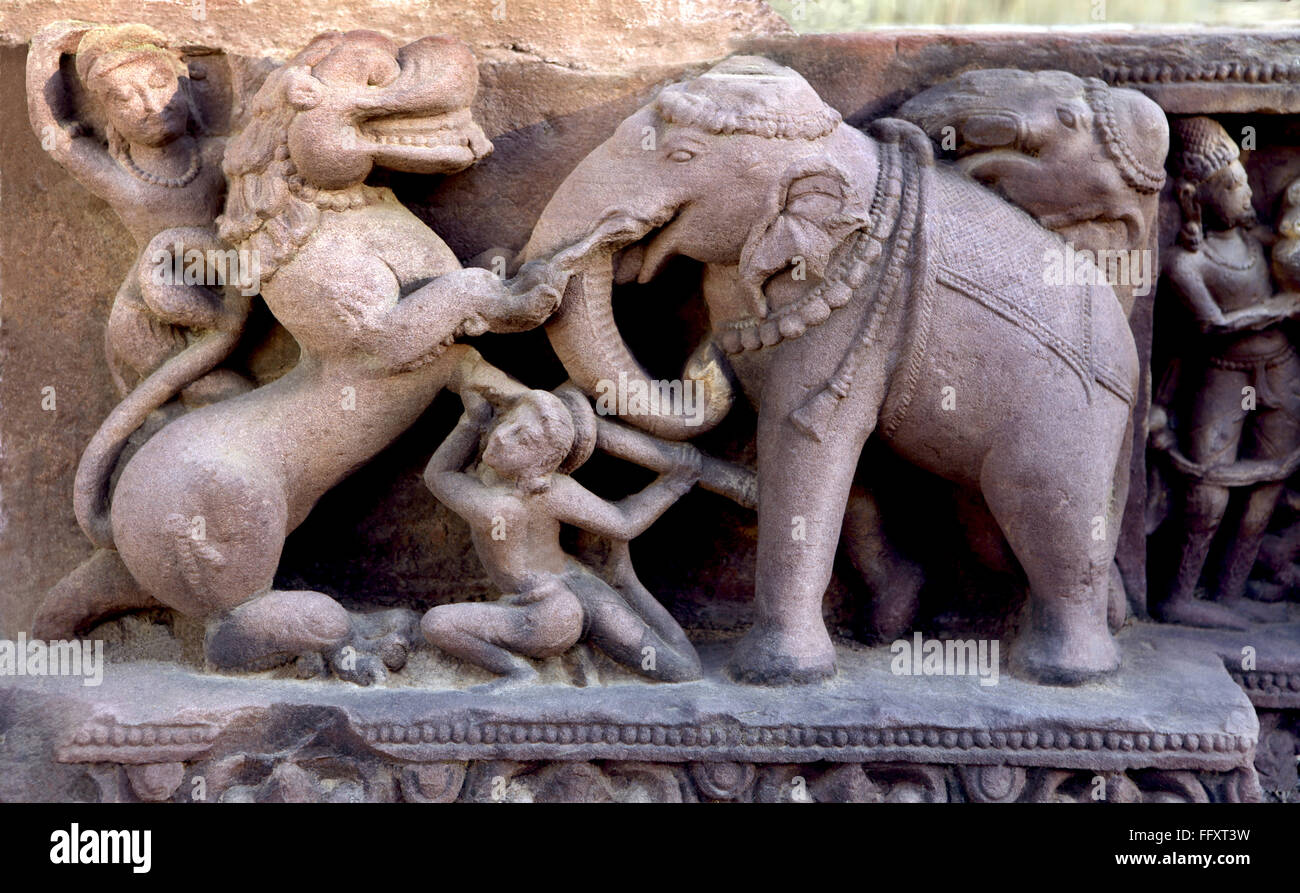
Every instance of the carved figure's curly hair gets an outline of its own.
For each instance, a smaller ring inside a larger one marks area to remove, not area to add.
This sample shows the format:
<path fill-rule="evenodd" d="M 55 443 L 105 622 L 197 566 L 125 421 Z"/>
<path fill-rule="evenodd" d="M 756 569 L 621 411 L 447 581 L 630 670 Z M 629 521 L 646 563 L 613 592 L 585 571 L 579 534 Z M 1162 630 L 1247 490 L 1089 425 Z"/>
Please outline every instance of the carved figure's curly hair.
<path fill-rule="evenodd" d="M 1183 218 L 1178 237 L 1179 244 L 1190 251 L 1198 251 L 1203 241 L 1202 212 L 1195 193 L 1199 187 L 1240 157 L 1240 148 L 1219 122 L 1204 115 L 1176 120 L 1174 129 L 1177 137 L 1176 158 L 1178 181 L 1177 195 Z"/>

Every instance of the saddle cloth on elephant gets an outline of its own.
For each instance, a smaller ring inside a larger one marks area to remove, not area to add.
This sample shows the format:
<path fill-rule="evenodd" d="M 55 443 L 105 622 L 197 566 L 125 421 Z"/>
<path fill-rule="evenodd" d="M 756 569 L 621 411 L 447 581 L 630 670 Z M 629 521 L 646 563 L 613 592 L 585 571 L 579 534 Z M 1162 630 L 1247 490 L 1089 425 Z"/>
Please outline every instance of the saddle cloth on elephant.
<path fill-rule="evenodd" d="M 1109 272 L 1094 264 L 1087 253 L 1074 250 L 1057 235 L 1041 227 L 1029 214 L 954 171 L 936 171 L 932 193 L 935 206 L 962 209 L 962 215 L 981 223 L 973 227 L 931 227 L 931 250 L 935 284 L 971 299 L 1012 324 L 1052 351 L 1075 373 L 1090 400 L 1096 383 L 1132 406 L 1135 396 L 1128 381 L 1094 347 L 1101 341 L 1097 313 L 1102 302 L 1119 303 L 1112 287 L 1105 280 Z M 1053 282 L 1044 274 L 1056 264 L 1061 282 Z"/>
<path fill-rule="evenodd" d="M 897 119 L 879 119 L 870 128 L 880 145 L 880 168 L 867 229 L 855 233 L 837 269 L 810 296 L 808 304 L 824 298 L 832 308 L 843 306 L 858 289 L 872 289 L 857 336 L 827 384 L 790 415 L 793 423 L 817 440 L 828 429 L 839 401 L 848 394 L 867 353 L 888 340 L 896 358 L 897 387 L 891 388 L 881 414 L 884 433 L 890 433 L 904 419 L 921 370 L 938 289 L 946 289 L 975 302 L 1051 350 L 1076 374 L 1089 402 L 1098 383 L 1132 407 L 1136 397 L 1125 376 L 1093 351 L 1099 332 L 1094 311 L 1105 301 L 1120 309 L 1118 299 L 1093 268 L 1072 289 L 1048 284 L 1044 272 L 1052 252 L 1066 258 L 1067 244 L 1018 208 L 953 169 L 934 167 L 932 144 L 918 127 Z M 958 220 L 978 222 L 976 226 L 958 225 Z"/>

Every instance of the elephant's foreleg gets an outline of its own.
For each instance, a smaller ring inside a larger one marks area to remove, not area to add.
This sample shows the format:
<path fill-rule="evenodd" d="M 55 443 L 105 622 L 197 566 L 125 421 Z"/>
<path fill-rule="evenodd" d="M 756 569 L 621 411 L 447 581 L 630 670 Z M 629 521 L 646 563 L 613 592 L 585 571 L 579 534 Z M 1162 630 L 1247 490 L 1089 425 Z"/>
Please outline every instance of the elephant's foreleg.
<path fill-rule="evenodd" d="M 857 433 L 853 424 L 838 426 L 817 442 L 797 429 L 784 414 L 764 419 L 760 411 L 759 456 L 760 502 L 754 626 L 737 645 L 731 664 L 733 676 L 742 681 L 765 684 L 807 682 L 834 674 L 836 654 L 822 618 L 822 602 L 830 577 L 849 491 L 864 437 Z"/>
<path fill-rule="evenodd" d="M 1134 420 L 1130 415 L 1116 462 L 1108 522 L 1108 529 L 1113 529 L 1116 539 L 1116 551 L 1124 533 L 1126 512 L 1128 505 L 1131 480 L 1131 461 L 1134 438 Z M 1110 568 L 1107 586 L 1108 592 L 1108 625 L 1112 633 L 1119 631 L 1128 616 L 1130 607 L 1128 593 L 1120 563 L 1117 557 Z M 1144 609 L 1144 605 L 1138 604 L 1137 609 Z"/>
<path fill-rule="evenodd" d="M 872 640 L 887 642 L 895 639 L 911 627 L 919 606 L 924 574 L 920 566 L 900 553 L 887 534 L 876 499 L 870 490 L 856 484 L 851 490 L 844 519 L 843 542 L 847 556 L 869 591 L 870 604 L 865 607 L 868 617 L 868 634 Z"/>

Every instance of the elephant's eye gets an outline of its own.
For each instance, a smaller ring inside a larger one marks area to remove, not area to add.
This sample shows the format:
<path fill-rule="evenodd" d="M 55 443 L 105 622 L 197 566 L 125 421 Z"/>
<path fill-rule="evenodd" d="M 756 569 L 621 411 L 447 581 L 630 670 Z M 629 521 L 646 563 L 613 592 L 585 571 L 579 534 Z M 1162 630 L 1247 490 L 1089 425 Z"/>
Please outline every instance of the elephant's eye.
<path fill-rule="evenodd" d="M 673 151 L 668 155 L 668 159 L 675 162 L 686 162 L 691 160 L 695 157 L 695 153 L 685 149 L 678 149 Z"/>
<path fill-rule="evenodd" d="M 1073 112 L 1066 108 L 1062 107 L 1057 109 L 1057 115 L 1062 124 L 1069 128 L 1075 128 L 1077 124 L 1077 118 Z"/>

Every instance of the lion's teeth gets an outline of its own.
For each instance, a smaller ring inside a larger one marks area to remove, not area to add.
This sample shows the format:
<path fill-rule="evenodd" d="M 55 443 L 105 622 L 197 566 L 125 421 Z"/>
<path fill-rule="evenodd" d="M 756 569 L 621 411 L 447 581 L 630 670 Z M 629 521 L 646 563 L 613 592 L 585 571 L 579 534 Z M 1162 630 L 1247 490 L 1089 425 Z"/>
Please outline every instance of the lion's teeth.
<path fill-rule="evenodd" d="M 371 139 L 381 145 L 406 145 L 427 147 L 437 145 L 438 141 L 434 136 L 421 134 L 406 134 L 402 135 L 390 134 L 379 134 L 371 136 Z"/>

